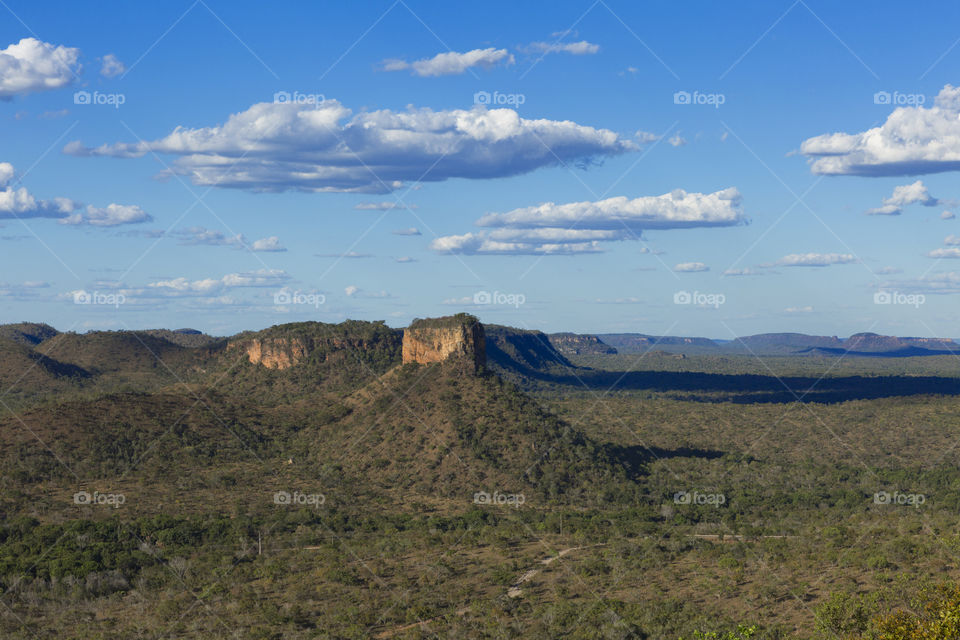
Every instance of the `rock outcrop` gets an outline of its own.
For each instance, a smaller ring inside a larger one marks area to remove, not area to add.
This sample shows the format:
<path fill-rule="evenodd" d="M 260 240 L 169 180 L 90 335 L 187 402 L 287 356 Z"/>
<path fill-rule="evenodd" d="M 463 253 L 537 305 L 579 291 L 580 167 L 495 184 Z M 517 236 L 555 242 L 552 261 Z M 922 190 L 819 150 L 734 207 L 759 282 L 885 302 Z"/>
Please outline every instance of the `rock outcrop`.
<path fill-rule="evenodd" d="M 482 324 L 473 316 L 466 314 L 439 318 L 415 320 L 408 328 L 404 330 L 402 348 L 402 362 L 425 364 L 455 360 L 464 363 L 475 372 L 482 370 L 486 364 L 486 351 L 484 330 Z"/>
<path fill-rule="evenodd" d="M 306 346 L 301 339 L 294 338 L 268 338 L 264 339 L 253 339 L 243 345 L 249 360 L 253 364 L 259 364 L 267 368 L 280 370 L 289 368 L 303 361 L 308 355 Z"/>

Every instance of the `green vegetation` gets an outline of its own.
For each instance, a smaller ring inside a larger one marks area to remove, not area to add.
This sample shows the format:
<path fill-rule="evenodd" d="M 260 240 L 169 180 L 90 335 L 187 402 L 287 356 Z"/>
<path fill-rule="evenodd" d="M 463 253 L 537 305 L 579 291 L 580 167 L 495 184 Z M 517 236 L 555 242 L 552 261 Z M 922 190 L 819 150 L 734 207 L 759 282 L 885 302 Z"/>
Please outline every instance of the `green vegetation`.
<path fill-rule="evenodd" d="M 30 324 L 0 331 L 0 511 L 0 636 L 78 638 L 183 637 L 210 638 L 586 638 L 907 640 L 958 637 L 960 562 L 960 422 L 960 363 L 954 358 L 836 360 L 831 358 L 635 355 L 560 356 L 542 333 L 487 326 L 490 370 L 466 376 L 455 363 L 400 365 L 401 333 L 381 323 L 349 322 L 340 324 L 297 323 L 218 340 L 186 333 L 183 341 L 162 332 L 59 334 Z M 289 368 L 272 368 L 250 362 L 247 347 L 254 341 L 292 359 Z"/>

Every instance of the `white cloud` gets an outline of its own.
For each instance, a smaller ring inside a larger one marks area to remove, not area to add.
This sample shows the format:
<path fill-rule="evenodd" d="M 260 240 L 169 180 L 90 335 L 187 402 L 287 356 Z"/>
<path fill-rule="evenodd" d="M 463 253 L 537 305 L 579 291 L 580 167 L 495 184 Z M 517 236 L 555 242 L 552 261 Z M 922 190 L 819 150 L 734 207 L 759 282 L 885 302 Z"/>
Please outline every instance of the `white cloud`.
<path fill-rule="evenodd" d="M 679 134 L 681 133 L 676 133 L 675 135 L 668 139 L 667 143 L 668 142 L 671 146 L 676 147 L 684 146 L 689 142 Z"/>
<path fill-rule="evenodd" d="M 612 131 L 579 125 L 573 122 L 522 118 L 512 109 L 483 109 L 438 111 L 411 108 L 403 112 L 384 110 L 353 114 L 334 99 L 317 104 L 285 103 L 260 103 L 229 117 L 223 125 L 192 129 L 178 126 L 169 136 L 151 142 L 121 143 L 88 148 L 78 141 L 67 144 L 63 153 L 82 156 L 140 157 L 150 152 L 181 156 L 174 164 L 176 173 L 189 176 L 195 184 L 262 191 L 288 190 L 383 193 L 399 188 L 407 181 L 441 181 L 452 178 L 484 179 L 518 175 L 563 162 L 587 161 L 596 157 L 617 155 L 638 149 L 638 144 Z"/>
<path fill-rule="evenodd" d="M 187 245 L 227 246 L 239 249 L 247 249 L 257 252 L 284 252 L 288 250 L 282 246 L 277 236 L 272 236 L 249 243 L 243 234 L 238 234 L 234 236 L 228 236 L 221 232 L 199 226 L 195 226 L 175 231 L 170 235 L 180 238 L 180 244 Z"/>
<path fill-rule="evenodd" d="M 507 66 L 514 64 L 514 57 L 505 49 L 486 48 L 473 50 L 461 53 L 452 51 L 438 54 L 432 58 L 417 60 L 412 62 L 396 59 L 383 60 L 383 71 L 394 71 L 411 70 L 413 74 L 423 77 L 461 74 L 473 67 L 491 68 L 500 64 Z"/>
<path fill-rule="evenodd" d="M 789 307 L 785 309 L 785 313 L 792 314 L 803 314 L 815 312 L 813 306 L 805 306 L 803 307 Z"/>
<path fill-rule="evenodd" d="M 254 241 L 251 247 L 252 251 L 259 252 L 287 252 L 286 248 L 282 246 L 277 236 L 272 236 Z"/>
<path fill-rule="evenodd" d="M 530 51 L 539 52 L 544 54 L 557 53 L 567 53 L 575 55 L 590 55 L 598 53 L 599 49 L 599 45 L 588 42 L 584 41 L 569 43 L 557 43 L 535 42 L 531 43 L 526 49 Z"/>
<path fill-rule="evenodd" d="M 684 263 L 678 263 L 674 268 L 674 272 L 702 272 L 709 271 L 709 267 L 701 262 L 688 262 Z"/>
<path fill-rule="evenodd" d="M 826 134 L 807 139 L 801 145 L 801 153 L 808 156 L 813 173 L 829 175 L 898 176 L 935 173 L 960 169 L 960 88 L 947 84 L 938 95 L 933 107 L 901 107 L 894 110 L 882 125 L 857 134 L 839 133 Z"/>
<path fill-rule="evenodd" d="M 355 285 L 349 285 L 344 289 L 345 293 L 348 297 L 352 297 L 361 290 Z"/>
<path fill-rule="evenodd" d="M 680 189 L 658 196 L 647 196 L 631 199 L 621 196 L 592 202 L 588 201 L 563 204 L 545 203 L 536 206 L 521 208 L 502 214 L 488 214 L 478 221 L 478 226 L 523 228 L 572 227 L 587 229 L 621 229 L 625 226 L 633 230 L 682 228 L 738 225 L 747 222 L 741 210 L 741 195 L 735 186 L 709 194 L 690 193 Z"/>
<path fill-rule="evenodd" d="M 101 60 L 101 67 L 100 74 L 105 77 L 109 78 L 113 78 L 125 73 L 126 67 L 124 63 L 118 59 L 113 53 L 105 55 Z"/>
<path fill-rule="evenodd" d="M 78 62 L 80 49 L 54 45 L 32 38 L 23 38 L 19 43 L 9 45 L 6 49 L 0 50 L 0 100 L 10 99 L 14 96 L 61 88 L 67 85 L 76 77 L 80 70 Z"/>
<path fill-rule="evenodd" d="M 58 221 L 61 225 L 86 225 L 102 227 L 108 227 L 146 222 L 150 222 L 154 219 L 137 205 L 127 205 L 111 204 L 101 209 L 90 205 L 83 210 L 72 214 Z"/>
<path fill-rule="evenodd" d="M 942 248 L 931 251 L 926 254 L 928 257 L 940 259 L 956 259 L 960 258 L 960 248 L 956 247 L 952 247 L 948 248 Z"/>
<path fill-rule="evenodd" d="M 888 275 L 897 274 L 902 272 L 902 270 L 898 268 L 890 266 L 888 266 L 877 270 L 876 273 L 879 275 Z"/>
<path fill-rule="evenodd" d="M 395 235 L 408 236 L 417 236 L 422 235 L 419 229 L 412 227 L 411 228 L 394 230 L 392 233 Z"/>
<path fill-rule="evenodd" d="M 773 263 L 767 263 L 760 266 L 767 267 L 781 266 L 786 267 L 824 267 L 832 265 L 845 264 L 851 264 L 859 261 L 851 254 L 825 253 L 806 253 L 804 254 L 790 254 L 783 257 Z"/>
<path fill-rule="evenodd" d="M 741 196 L 737 188 L 728 188 L 711 194 L 691 193 L 679 189 L 667 194 L 629 199 L 621 196 L 593 202 L 589 201 L 560 204 L 549 202 L 500 214 L 493 213 L 480 217 L 476 225 L 494 229 L 436 238 L 430 245 L 433 250 L 444 253 L 529 254 L 570 254 L 603 252 L 599 243 L 639 238 L 643 230 L 744 225 L 747 221 L 741 209 Z"/>
<path fill-rule="evenodd" d="M 236 288 L 279 287 L 290 280 L 290 276 L 283 270 L 262 269 L 257 271 L 228 274 L 219 278 L 207 278 L 196 280 L 192 280 L 182 277 L 154 282 L 147 285 L 148 289 L 164 295 L 204 295 L 219 294 L 229 289 Z"/>
<path fill-rule="evenodd" d="M 948 220 L 954 219 L 956 217 L 954 212 L 947 210 L 946 210 L 941 213 L 941 219 Z"/>
<path fill-rule="evenodd" d="M 960 245 L 960 236 L 954 235 L 952 234 L 947 236 L 944 240 L 944 244 L 949 245 Z"/>
<path fill-rule="evenodd" d="M 866 211 L 867 215 L 900 215 L 903 207 L 915 203 L 930 207 L 940 204 L 939 200 L 931 196 L 927 188 L 920 179 L 911 184 L 895 187 L 892 195 L 883 200 L 883 206 Z"/>
<path fill-rule="evenodd" d="M 408 256 L 403 256 L 395 258 L 395 262 L 400 263 L 410 263 L 415 262 L 417 261 L 413 258 Z"/>
<path fill-rule="evenodd" d="M 47 218 L 59 219 L 60 224 L 71 225 L 112 226 L 150 221 L 152 217 L 136 205 L 111 204 L 103 208 L 98 208 L 91 205 L 84 208 L 81 204 L 67 198 L 57 197 L 49 200 L 37 199 L 24 187 L 11 186 L 16 174 L 13 164 L 2 162 L 0 166 L 0 219 Z"/>
<path fill-rule="evenodd" d="M 406 209 L 416 209 L 417 205 L 407 205 L 400 202 L 388 202 L 363 202 L 359 203 L 354 206 L 354 210 L 369 210 L 380 211 Z"/>

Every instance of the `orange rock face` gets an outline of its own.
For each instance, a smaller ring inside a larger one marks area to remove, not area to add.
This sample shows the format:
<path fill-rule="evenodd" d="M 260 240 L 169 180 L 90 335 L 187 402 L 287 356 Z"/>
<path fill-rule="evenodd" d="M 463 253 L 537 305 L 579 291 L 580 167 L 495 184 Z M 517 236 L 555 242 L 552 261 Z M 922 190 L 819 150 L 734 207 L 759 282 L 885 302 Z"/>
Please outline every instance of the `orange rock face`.
<path fill-rule="evenodd" d="M 259 364 L 271 369 L 285 369 L 297 364 L 306 358 L 307 350 L 305 346 L 300 340 L 292 339 L 275 338 L 262 340 L 257 339 L 251 341 L 245 345 L 247 355 L 250 362 L 254 364 Z"/>
<path fill-rule="evenodd" d="M 461 357 L 473 362 L 475 370 L 485 366 L 485 344 L 482 326 L 476 324 L 472 326 L 465 325 L 449 328 L 441 328 L 427 327 L 404 330 L 402 349 L 402 363 L 415 363 L 426 364 L 444 361 L 453 357 Z"/>

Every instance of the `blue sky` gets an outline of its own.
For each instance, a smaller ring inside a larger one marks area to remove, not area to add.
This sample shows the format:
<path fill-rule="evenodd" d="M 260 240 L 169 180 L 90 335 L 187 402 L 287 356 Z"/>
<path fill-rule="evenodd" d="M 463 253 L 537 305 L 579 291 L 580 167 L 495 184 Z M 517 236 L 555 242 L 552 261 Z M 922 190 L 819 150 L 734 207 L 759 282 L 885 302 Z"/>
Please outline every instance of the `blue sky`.
<path fill-rule="evenodd" d="M 553 331 L 667 333 L 721 338 L 779 330 L 846 336 L 857 331 L 953 337 L 960 285 L 960 189 L 960 119 L 958 5 L 928 2 L 921 11 L 902 3 L 752 2 L 735 7 L 705 2 L 619 2 L 483 3 L 482 8 L 409 1 L 323 4 L 52 2 L 7 2 L 0 9 L 0 321 L 46 321 L 63 330 L 189 326 L 221 334 L 299 320 L 383 319 L 397 327 L 419 317 L 470 311 L 485 321 Z"/>

